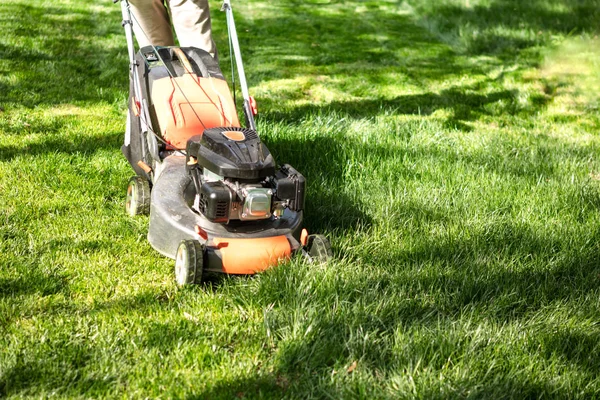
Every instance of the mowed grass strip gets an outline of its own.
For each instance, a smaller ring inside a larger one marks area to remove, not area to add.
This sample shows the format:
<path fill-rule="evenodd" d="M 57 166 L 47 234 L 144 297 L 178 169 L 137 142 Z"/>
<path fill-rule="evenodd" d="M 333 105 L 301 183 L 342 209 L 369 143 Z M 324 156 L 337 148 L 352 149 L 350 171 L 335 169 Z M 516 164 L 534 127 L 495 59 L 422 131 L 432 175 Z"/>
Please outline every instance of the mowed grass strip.
<path fill-rule="evenodd" d="M 489 0 L 246 2 L 234 3 L 247 74 L 260 108 L 259 131 L 278 161 L 292 164 L 308 177 L 306 227 L 331 237 L 336 259 L 327 265 L 309 265 L 299 258 L 252 278 L 222 278 L 194 288 L 178 289 L 174 283 L 173 262 L 154 251 L 146 241 L 148 218 L 128 218 L 123 211 L 126 182 L 132 173 L 120 150 L 124 128 L 128 82 L 126 50 L 119 7 L 110 1 L 43 1 L 7 0 L 0 9 L 0 188 L 0 397 L 197 398 L 484 398 L 593 397 L 600 389 L 600 258 L 599 67 L 597 2 Z M 213 1 L 213 21 L 223 71 L 229 71 L 224 18 Z"/>

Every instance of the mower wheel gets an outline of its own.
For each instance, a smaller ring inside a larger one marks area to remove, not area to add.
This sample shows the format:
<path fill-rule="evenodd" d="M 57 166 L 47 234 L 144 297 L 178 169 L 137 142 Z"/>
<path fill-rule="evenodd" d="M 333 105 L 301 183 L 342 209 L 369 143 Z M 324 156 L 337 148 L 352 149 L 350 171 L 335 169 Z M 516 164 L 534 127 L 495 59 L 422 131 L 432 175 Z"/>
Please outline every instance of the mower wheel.
<path fill-rule="evenodd" d="M 333 257 L 330 241 L 323 235 L 318 234 L 308 235 L 307 241 L 306 250 L 310 258 L 314 261 L 318 263 L 325 263 Z"/>
<path fill-rule="evenodd" d="M 148 215 L 150 210 L 150 191 L 149 182 L 145 179 L 139 176 L 135 176 L 130 179 L 128 185 L 125 207 L 127 214 L 131 216 L 142 215 Z"/>
<path fill-rule="evenodd" d="M 204 246 L 197 241 L 193 240 L 182 240 L 179 245 L 176 253 L 175 272 L 176 281 L 179 286 L 185 286 L 200 283 L 202 280 L 204 261 Z"/>

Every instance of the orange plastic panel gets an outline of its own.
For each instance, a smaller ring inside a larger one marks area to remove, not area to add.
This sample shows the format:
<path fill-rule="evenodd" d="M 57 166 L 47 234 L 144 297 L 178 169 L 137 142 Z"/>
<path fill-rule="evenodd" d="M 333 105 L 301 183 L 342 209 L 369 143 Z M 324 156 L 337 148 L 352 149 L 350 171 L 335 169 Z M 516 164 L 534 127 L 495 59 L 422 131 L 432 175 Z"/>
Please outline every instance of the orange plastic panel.
<path fill-rule="evenodd" d="M 301 234 L 300 243 L 302 246 L 306 246 L 307 245 L 308 235 L 309 237 L 307 229 L 302 229 Z"/>
<path fill-rule="evenodd" d="M 239 127 L 240 125 L 234 103 L 228 85 L 224 80 L 213 78 L 204 78 L 188 73 L 182 76 L 173 78 L 167 77 L 154 81 L 152 89 L 152 97 L 161 133 L 164 139 L 177 149 L 184 149 L 188 139 L 192 136 L 202 134 L 204 130 L 215 127 L 228 126 Z"/>
<path fill-rule="evenodd" d="M 258 110 L 256 101 L 254 97 L 250 95 L 249 100 L 250 106 L 252 114 L 255 116 L 258 114 Z"/>
<path fill-rule="evenodd" d="M 285 235 L 282 236 L 263 238 L 238 239 L 218 238 L 213 239 L 215 246 L 220 250 L 224 272 L 231 274 L 252 274 L 266 269 L 277 264 L 280 259 L 288 259 L 291 255 L 291 246 Z"/>
<path fill-rule="evenodd" d="M 229 139 L 233 141 L 242 141 L 246 138 L 244 133 L 240 131 L 224 131 L 226 132 L 222 132 L 222 135 Z"/>

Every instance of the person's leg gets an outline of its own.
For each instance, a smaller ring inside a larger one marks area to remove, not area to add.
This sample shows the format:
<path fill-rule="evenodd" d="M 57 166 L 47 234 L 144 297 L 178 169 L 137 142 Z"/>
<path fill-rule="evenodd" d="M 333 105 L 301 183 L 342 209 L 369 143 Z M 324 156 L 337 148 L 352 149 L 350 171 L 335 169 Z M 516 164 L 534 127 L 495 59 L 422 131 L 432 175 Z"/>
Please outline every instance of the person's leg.
<path fill-rule="evenodd" d="M 146 46 L 151 44 L 157 46 L 169 46 L 174 45 L 174 41 L 170 19 L 163 0 L 129 0 L 134 20 L 133 27 L 138 44 L 141 47 Z"/>
<path fill-rule="evenodd" d="M 190 46 L 197 47 L 206 51 L 216 58 L 216 46 L 212 38 L 211 27 L 211 23 L 208 0 L 168 0 L 174 28 L 178 38 L 180 46 L 185 47 Z"/>

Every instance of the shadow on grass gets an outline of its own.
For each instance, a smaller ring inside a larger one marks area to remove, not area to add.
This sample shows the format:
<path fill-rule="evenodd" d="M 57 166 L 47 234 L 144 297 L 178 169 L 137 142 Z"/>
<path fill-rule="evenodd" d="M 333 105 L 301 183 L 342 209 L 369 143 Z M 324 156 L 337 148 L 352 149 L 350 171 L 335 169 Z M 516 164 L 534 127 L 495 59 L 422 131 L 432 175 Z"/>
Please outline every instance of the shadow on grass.
<path fill-rule="evenodd" d="M 289 2 L 273 6 L 279 15 L 275 18 L 247 19 L 242 12 L 235 15 L 244 31 L 241 37 L 250 75 L 262 82 L 287 76 L 319 74 L 322 67 L 329 67 L 325 74 L 351 77 L 357 74 L 374 85 L 380 84 L 389 66 L 417 80 L 445 78 L 471 71 L 477 73 L 485 69 L 485 65 L 467 66 L 457 60 L 451 50 L 440 45 L 427 30 L 416 27 L 411 17 L 367 4 L 364 11 L 358 12 L 352 7 L 338 7 L 336 14 L 327 13 L 327 7 Z M 27 75 L 14 84 L 3 83 L 0 89 L 5 95 L 4 101 L 28 105 L 65 103 L 77 100 L 97 100 L 105 97 L 101 91 L 113 94 L 127 91 L 126 54 L 124 39 L 121 47 L 101 47 L 81 38 L 99 36 L 122 35 L 120 8 L 116 6 L 96 16 L 84 10 L 70 10 L 68 15 L 62 8 L 14 4 L 3 6 L 3 14 L 21 16 L 13 21 L 3 20 L 4 29 L 21 39 L 39 41 L 38 50 L 12 45 L 0 44 L 0 56 Z M 545 33 L 566 34 L 597 31 L 598 7 L 593 0 L 577 2 L 562 0 L 553 5 L 545 1 L 522 2 L 514 0 L 495 0 L 488 6 L 463 7 L 446 4 L 427 10 L 427 5 L 414 5 L 437 22 L 442 31 L 460 30 L 464 26 L 483 34 L 473 36 L 469 45 L 473 54 L 494 54 L 508 51 L 515 56 L 525 48 L 539 46 L 549 39 Z M 544 33 L 541 39 L 493 34 L 493 27 Z M 227 66 L 226 41 L 221 21 L 217 21 L 215 34 L 223 48 L 221 65 Z M 34 92 L 35 97 L 22 96 L 22 92 Z M 353 34 L 347 35 L 350 26 Z"/>
<path fill-rule="evenodd" d="M 50 272 L 40 271 L 39 268 L 29 268 L 26 272 L 14 278 L 0 278 L 0 297 L 7 298 L 18 298 L 22 296 L 31 295 L 35 294 L 43 297 L 59 293 L 69 294 L 70 290 L 67 276 L 54 272 Z M 12 268 L 17 268 L 13 264 Z"/>
<path fill-rule="evenodd" d="M 122 32 L 120 10 L 117 4 L 108 12 L 99 12 L 95 15 L 86 9 L 73 7 L 67 11 L 63 8 L 45 6 L 18 4 L 3 5 L 0 15 L 15 16 L 14 18 L 4 18 L 0 20 L 0 26 L 13 40 L 6 44 L 0 44 L 0 59 L 4 60 L 5 68 L 15 77 L 9 81 L 0 82 L 0 105 L 14 104 L 29 107 L 40 105 L 53 105 L 83 101 L 106 101 L 111 103 L 122 96 L 128 87 L 127 56 L 124 40 L 123 47 L 105 46 L 91 39 L 98 37 L 108 37 Z"/>
<path fill-rule="evenodd" d="M 315 136 L 305 140 L 296 140 L 288 138 L 269 141 L 267 145 L 277 161 L 290 164 L 299 170 L 305 177 L 307 181 L 307 186 L 304 215 L 304 224 L 311 233 L 319 233 L 327 230 L 346 229 L 354 229 L 360 226 L 370 226 L 373 218 L 367 212 L 368 206 L 350 192 L 343 189 L 348 183 L 345 178 L 348 167 L 348 162 L 356 145 L 336 138 L 329 138 L 321 136 Z M 373 148 L 363 148 L 367 152 L 378 152 Z"/>
<path fill-rule="evenodd" d="M 110 150 L 119 149 L 122 143 L 122 132 L 115 132 L 114 134 L 108 135 L 90 135 L 75 137 L 64 138 L 54 136 L 44 137 L 38 142 L 31 143 L 23 147 L 20 146 L 0 145 L 0 161 L 10 161 L 19 156 L 31 157 L 49 153 L 84 154 L 91 154 L 103 150 Z"/>
<path fill-rule="evenodd" d="M 264 117 L 270 120 L 279 121 L 293 122 L 302 120 L 306 115 L 313 115 L 318 112 L 327 113 L 335 113 L 352 118 L 369 118 L 377 115 L 384 111 L 388 111 L 393 114 L 430 115 L 438 109 L 449 109 L 451 114 L 445 121 L 445 127 L 470 130 L 463 122 L 476 120 L 483 114 L 491 114 L 484 109 L 487 105 L 495 103 L 502 104 L 503 110 L 499 113 L 512 115 L 523 111 L 534 113 L 545 104 L 547 100 L 528 111 L 517 105 L 517 95 L 516 91 L 502 90 L 486 94 L 468 93 L 468 88 L 457 87 L 447 90 L 443 90 L 439 93 L 430 93 L 411 95 L 403 95 L 390 99 L 369 99 L 349 101 L 334 101 L 324 106 L 312 104 L 297 106 L 289 110 L 275 110 L 269 113 Z"/>
<path fill-rule="evenodd" d="M 297 278 L 301 283 L 298 289 L 289 285 L 273 290 L 280 282 L 276 279 L 264 284 L 264 306 L 278 304 L 268 321 L 277 349 L 275 374 L 280 374 L 297 383 L 297 390 L 305 391 L 314 388 L 335 397 L 343 390 L 326 378 L 334 372 L 345 374 L 344 368 L 356 360 L 362 369 L 386 378 L 417 364 L 423 369 L 444 371 L 448 359 L 458 362 L 472 352 L 470 336 L 475 328 L 455 328 L 456 324 L 472 323 L 476 327 L 492 322 L 500 326 L 521 325 L 531 349 L 523 351 L 515 346 L 516 354 L 505 354 L 502 345 L 489 345 L 499 351 L 491 359 L 482 361 L 479 369 L 475 360 L 470 368 L 472 379 L 464 387 L 472 387 L 474 393 L 536 397 L 552 389 L 537 377 L 520 376 L 523 382 L 506 380 L 487 370 L 489 362 L 518 363 L 519 357 L 529 358 L 532 353 L 549 364 L 564 363 L 590 379 L 600 373 L 596 360 L 600 355 L 600 349 L 595 343 L 599 334 L 596 328 L 589 332 L 572 331 L 565 327 L 557 333 L 552 321 L 537 329 L 528 322 L 545 309 L 566 305 L 589 318 L 595 318 L 594 310 L 583 311 L 581 307 L 600 291 L 600 252 L 597 246 L 581 251 L 565 248 L 565 242 L 546 240 L 527 228 L 506 224 L 487 232 L 473 233 L 473 240 L 456 240 L 445 243 L 432 239 L 416 250 L 398 252 L 394 255 L 372 254 L 364 269 L 357 270 L 350 279 L 344 276 L 334 280 L 335 284 L 307 284 L 308 277 L 289 271 L 283 279 Z M 594 243 L 600 243 L 600 229 L 587 239 Z M 479 354 L 485 359 L 486 350 L 482 348 Z M 559 392 L 568 395 L 568 389 Z"/>
<path fill-rule="evenodd" d="M 450 397 L 485 398 L 508 398 L 511 394 L 520 398 L 532 399 L 551 393 L 559 398 L 568 397 L 572 394 L 566 389 L 554 387 L 551 383 L 533 382 L 526 379 L 514 379 L 506 376 L 498 377 L 494 385 L 485 386 L 475 380 L 470 380 L 466 382 L 454 381 L 455 386 L 461 388 L 469 388 L 469 396 L 462 396 L 448 388 L 428 387 L 421 387 L 417 379 L 414 391 L 381 392 L 371 386 L 360 383 L 359 378 L 354 378 L 350 373 L 343 379 L 338 378 L 336 383 L 332 377 L 324 375 L 317 378 L 321 384 L 305 380 L 305 376 L 291 375 L 260 376 L 253 378 L 243 378 L 226 380 L 219 382 L 203 393 L 186 397 L 190 400 L 202 399 L 229 398 L 251 399 L 256 398 L 338 398 L 415 398 L 442 399 Z"/>
<path fill-rule="evenodd" d="M 361 115 L 373 115 L 373 109 L 366 106 L 369 101 L 378 106 L 379 100 L 391 101 L 382 95 L 384 89 L 401 83 L 427 87 L 429 82 L 449 79 L 469 73 L 481 74 L 488 67 L 483 62 L 478 65 L 468 65 L 448 47 L 441 44 L 426 30 L 415 25 L 410 16 L 383 9 L 376 5 L 365 5 L 367 9 L 359 12 L 351 5 L 335 7 L 335 14 L 326 7 L 293 3 L 289 6 L 283 5 L 274 6 L 278 16 L 246 20 L 242 13 L 238 17 L 246 31 L 240 34 L 248 65 L 249 80 L 264 84 L 273 81 L 282 81 L 280 85 L 272 87 L 277 93 L 273 101 L 267 96 L 258 99 L 261 109 L 281 117 L 295 117 L 288 115 L 279 115 L 282 100 L 305 98 L 321 86 L 334 93 L 347 94 L 367 100 L 364 104 L 331 103 L 335 109 L 342 107 L 360 111 Z M 400 112 L 417 113 L 420 106 L 426 109 L 441 100 L 417 95 L 413 98 L 391 100 Z M 298 108 L 289 112 L 302 115 L 311 109 Z M 302 79 L 310 80 L 308 86 Z M 285 25 L 280 24 L 282 19 L 286 20 Z"/>
<path fill-rule="evenodd" d="M 69 278 L 66 274 L 60 272 L 56 269 L 48 271 L 40 263 L 15 261 L 5 265 L 0 264 L 0 268 L 5 269 L 4 277 L 0 278 L 0 324 L 0 332 L 12 325 L 15 320 L 26 318 L 39 313 L 39 310 L 47 311 L 51 308 L 55 311 L 65 311 L 63 304 L 53 305 L 34 306 L 35 311 L 28 310 L 29 305 L 22 307 L 23 303 L 29 304 L 31 299 L 36 299 L 61 294 L 67 299 L 71 292 Z"/>
<path fill-rule="evenodd" d="M 598 22 L 600 11 L 595 0 L 572 1 L 568 0 L 549 1 L 545 0 L 520 1 L 516 0 L 494 0 L 485 5 L 460 5 L 449 2 L 431 7 L 431 4 L 411 2 L 425 18 L 426 24 L 431 26 L 432 30 L 444 37 L 454 44 L 465 47 L 468 54 L 479 55 L 495 55 L 506 61 L 518 58 L 524 50 L 543 46 L 551 43 L 553 35 L 569 36 L 584 33 L 598 33 Z M 528 61 L 535 66 L 537 57 L 533 56 Z"/>
<path fill-rule="evenodd" d="M 275 7 L 280 15 L 275 18 L 244 19 L 243 13 L 239 18 L 245 30 L 242 34 L 248 67 L 249 80 L 259 82 L 266 87 L 264 96 L 258 98 L 261 111 L 259 117 L 269 121 L 297 122 L 316 112 L 336 113 L 353 118 L 370 118 L 384 113 L 393 114 L 427 115 L 444 108 L 451 114 L 445 118 L 445 126 L 467 131 L 471 129 L 465 122 L 474 121 L 485 115 L 533 115 L 545 107 L 550 98 L 542 93 L 530 97 L 529 104 L 523 104 L 518 91 L 504 89 L 502 73 L 494 78 L 488 72 L 503 66 L 507 61 L 492 57 L 473 62 L 437 40 L 429 30 L 415 25 L 414 17 L 394 12 L 394 6 L 387 10 L 382 6 L 366 5 L 365 12 L 358 12 L 351 5 L 335 7 L 335 13 L 327 13 L 328 7 L 296 6 L 288 8 L 281 5 Z M 456 84 L 450 88 L 437 91 L 430 89 L 453 80 L 460 82 L 470 75 L 477 83 Z M 294 105 L 294 100 L 317 99 L 313 104 Z M 402 84 L 411 94 L 396 94 Z M 347 98 L 353 96 L 350 100 L 335 100 L 336 96 Z M 280 24 L 281 18 L 285 18 L 285 27 Z M 282 41 L 287 41 L 289 45 L 281 46 Z M 350 26 L 353 34 L 347 34 Z"/>
<path fill-rule="evenodd" d="M 54 344 L 60 347 L 61 351 L 57 352 L 48 345 L 39 345 L 35 352 L 36 359 L 24 359 L 18 356 L 16 362 L 10 367 L 4 366 L 0 374 L 0 397 L 15 395 L 38 395 L 42 392 L 48 393 L 52 391 L 56 395 L 69 390 L 75 390 L 88 396 L 92 393 L 109 393 L 116 383 L 110 375 L 100 378 L 81 376 L 80 370 L 85 368 L 93 360 L 96 350 L 93 346 L 83 343 L 75 343 L 70 341 L 68 347 L 60 343 Z"/>
<path fill-rule="evenodd" d="M 284 398 L 285 393 L 291 394 L 293 392 L 287 391 L 290 384 L 287 377 L 283 375 L 275 376 L 265 375 L 267 376 L 258 376 L 250 378 L 244 377 L 226 379 L 209 384 L 209 389 L 203 392 L 186 397 L 187 400 L 191 400 L 227 398 L 230 399 L 238 398 L 242 399 L 247 398 Z M 307 398 L 309 396 L 299 396 Z"/>
<path fill-rule="evenodd" d="M 565 363 L 577 365 L 583 370 L 597 376 L 600 374 L 600 366 L 597 361 L 600 354 L 600 350 L 598 350 L 598 343 L 600 343 L 600 334 L 597 330 L 584 332 L 580 330 L 572 330 L 562 327 L 560 328 L 554 327 L 551 333 L 543 334 L 540 340 L 541 352 L 548 358 L 555 356 Z"/>

